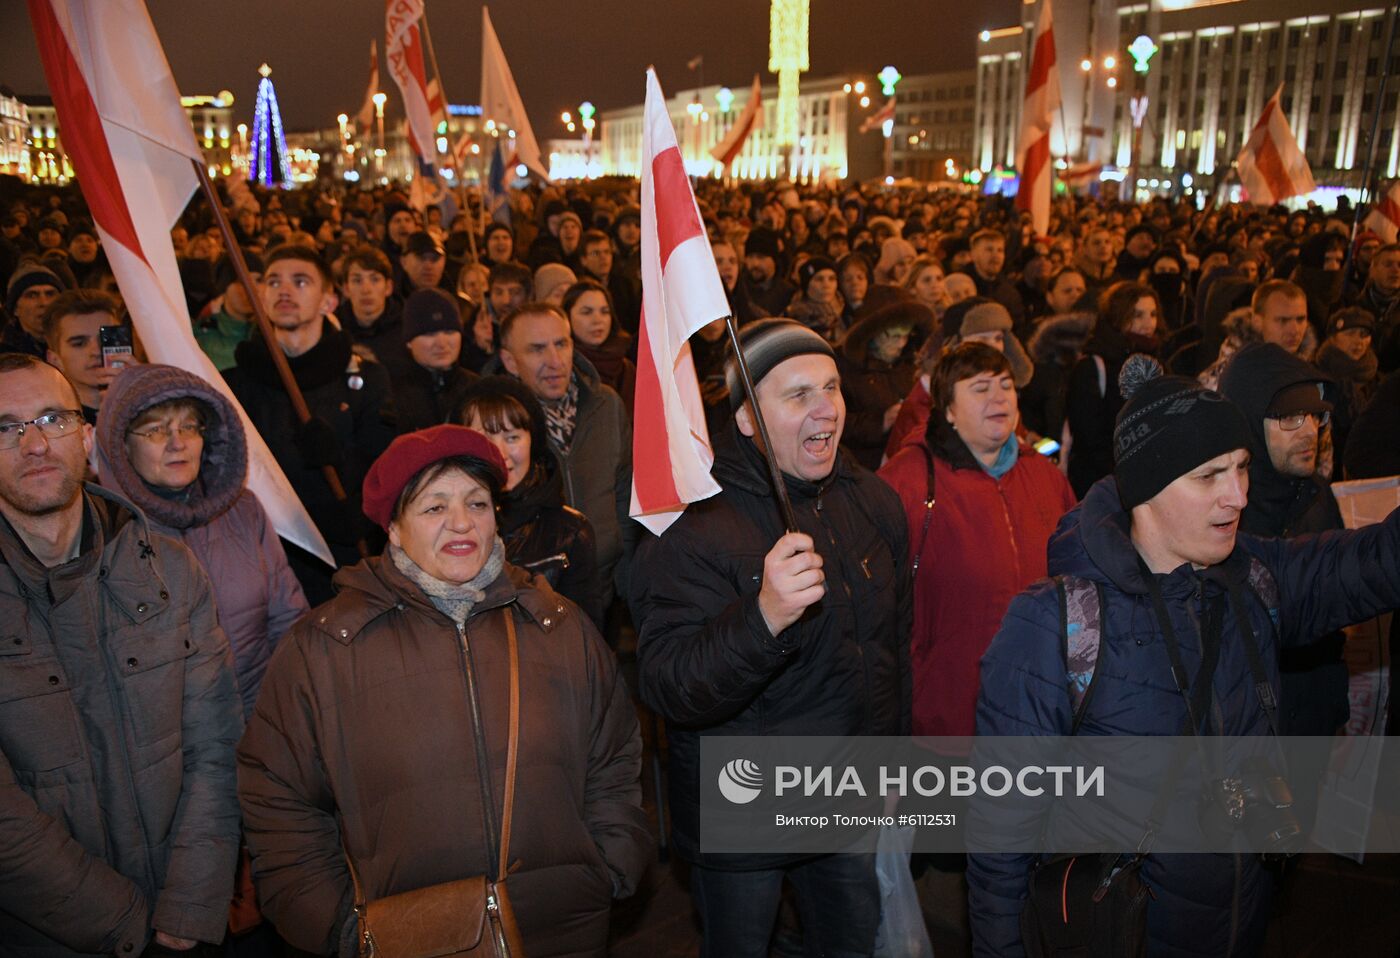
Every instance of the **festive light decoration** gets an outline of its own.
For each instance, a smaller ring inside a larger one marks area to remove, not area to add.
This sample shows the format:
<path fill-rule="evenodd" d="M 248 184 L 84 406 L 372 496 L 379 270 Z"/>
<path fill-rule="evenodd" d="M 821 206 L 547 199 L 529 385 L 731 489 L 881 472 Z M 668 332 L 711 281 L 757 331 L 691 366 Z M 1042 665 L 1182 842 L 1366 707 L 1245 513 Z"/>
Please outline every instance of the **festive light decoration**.
<path fill-rule="evenodd" d="M 776 108 L 775 138 L 778 146 L 789 147 L 797 143 L 799 123 L 798 99 L 799 95 L 799 74 L 809 69 L 809 0 L 771 0 L 770 15 L 770 57 L 768 70 L 778 75 L 779 90 Z"/>
<path fill-rule="evenodd" d="M 716 94 L 716 100 L 722 113 L 728 113 L 731 107 L 734 99 L 734 93 L 729 87 L 721 87 Z"/>
<path fill-rule="evenodd" d="M 1133 58 L 1135 72 L 1145 74 L 1149 71 L 1149 62 L 1159 49 L 1149 36 L 1139 35 L 1126 50 Z"/>
<path fill-rule="evenodd" d="M 896 68 L 891 65 L 886 65 L 877 76 L 881 83 L 883 94 L 887 96 L 894 95 L 896 85 L 903 77 Z"/>
<path fill-rule="evenodd" d="M 267 186 L 291 186 L 290 166 L 280 113 L 274 88 L 270 78 L 271 68 L 265 63 L 258 69 L 262 77 L 258 87 L 255 109 L 251 150 L 252 155 L 251 174 L 254 182 Z"/>

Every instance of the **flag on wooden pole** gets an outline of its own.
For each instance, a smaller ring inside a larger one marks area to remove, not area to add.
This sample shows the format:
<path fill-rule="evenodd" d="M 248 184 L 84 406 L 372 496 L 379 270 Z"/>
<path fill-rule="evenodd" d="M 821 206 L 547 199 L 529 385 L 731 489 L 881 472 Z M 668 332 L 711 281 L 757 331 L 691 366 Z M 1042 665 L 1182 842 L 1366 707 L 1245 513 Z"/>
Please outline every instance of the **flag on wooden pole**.
<path fill-rule="evenodd" d="M 721 489 L 709 474 L 714 460 L 688 339 L 706 324 L 729 315 L 729 307 L 655 71 L 648 69 L 642 147 L 640 256 L 643 290 L 638 349 L 633 439 L 633 484 L 629 514 L 659 536 L 680 516 L 686 504 L 712 496 Z"/>
<path fill-rule="evenodd" d="M 1396 181 L 1385 194 L 1377 195 L 1363 225 L 1375 233 L 1387 244 L 1395 243 L 1400 235 L 1400 181 Z"/>
<path fill-rule="evenodd" d="M 170 233 L 198 185 L 192 162 L 205 163 L 143 0 L 29 0 L 28 4 L 40 54 L 76 176 L 128 310 L 151 359 L 196 374 L 223 392 L 239 411 L 249 446 L 248 487 L 255 493 L 281 536 L 334 565 L 331 553 L 268 448 L 194 337 Z"/>
<path fill-rule="evenodd" d="M 723 139 L 710 150 L 711 155 L 726 171 L 739 155 L 750 136 L 763 127 L 763 107 L 759 74 L 755 74 L 749 99 L 742 111 Z"/>

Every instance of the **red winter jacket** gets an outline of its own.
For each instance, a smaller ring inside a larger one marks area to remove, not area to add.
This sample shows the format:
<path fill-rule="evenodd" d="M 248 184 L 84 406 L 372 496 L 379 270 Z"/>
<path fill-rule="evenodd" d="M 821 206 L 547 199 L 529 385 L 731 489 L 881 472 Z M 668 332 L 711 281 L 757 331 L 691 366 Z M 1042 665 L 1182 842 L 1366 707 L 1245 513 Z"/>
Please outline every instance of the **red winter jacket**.
<path fill-rule="evenodd" d="M 900 495 L 908 523 L 911 560 L 924 539 L 915 582 L 911 662 L 913 677 L 913 735 L 968 736 L 974 734 L 974 712 L 979 686 L 979 663 L 1014 596 L 1047 573 L 1046 546 L 1059 520 L 1077 501 L 1066 479 L 1053 463 L 1023 444 L 1015 465 L 999 481 L 983 470 L 956 435 L 934 451 L 935 502 L 926 538 L 923 533 L 928 492 L 928 446 L 923 438 L 913 439 L 877 473 Z"/>

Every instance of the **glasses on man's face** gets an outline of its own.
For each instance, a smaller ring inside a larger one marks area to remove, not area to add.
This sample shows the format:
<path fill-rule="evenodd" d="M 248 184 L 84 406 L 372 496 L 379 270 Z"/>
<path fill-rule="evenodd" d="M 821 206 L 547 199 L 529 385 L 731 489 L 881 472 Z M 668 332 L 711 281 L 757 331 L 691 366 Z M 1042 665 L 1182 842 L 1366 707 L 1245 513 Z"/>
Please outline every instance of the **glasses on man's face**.
<path fill-rule="evenodd" d="M 186 422 L 173 427 L 165 424 L 159 424 L 140 430 L 131 430 L 130 434 L 152 443 L 163 445 L 169 441 L 173 433 L 177 433 L 183 441 L 188 441 L 204 434 L 205 428 L 202 424 Z"/>
<path fill-rule="evenodd" d="M 1300 429 L 1309 418 L 1313 419 L 1316 423 L 1319 430 L 1326 427 L 1330 421 L 1330 410 L 1320 412 L 1305 412 L 1282 416 L 1269 417 L 1278 423 L 1280 429 L 1290 432 Z"/>
<path fill-rule="evenodd" d="M 30 427 L 37 427 L 46 440 L 52 440 L 79 433 L 84 420 L 80 410 L 61 410 L 42 415 L 31 420 L 0 422 L 0 449 L 9 449 L 16 448 Z"/>

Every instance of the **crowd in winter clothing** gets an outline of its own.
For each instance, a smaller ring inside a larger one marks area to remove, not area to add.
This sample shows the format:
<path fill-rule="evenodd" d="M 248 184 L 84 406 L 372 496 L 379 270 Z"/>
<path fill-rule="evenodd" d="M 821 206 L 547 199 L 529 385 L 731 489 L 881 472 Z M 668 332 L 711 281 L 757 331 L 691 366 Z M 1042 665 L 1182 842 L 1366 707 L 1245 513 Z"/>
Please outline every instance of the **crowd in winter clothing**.
<path fill-rule="evenodd" d="M 509 776 L 503 740 L 482 754 L 469 729 L 510 724 L 506 677 L 518 642 L 522 720 L 510 889 L 529 955 L 603 955 L 611 900 L 636 893 L 654 842 L 641 811 L 638 707 L 666 722 L 670 839 L 688 864 L 709 949 L 750 947 L 718 926 L 760 874 L 820 885 L 796 858 L 706 855 L 700 840 L 700 742 L 706 735 L 1056 735 L 1070 732 L 1060 609 L 1049 576 L 1077 576 L 1102 588 L 1104 633 L 1138 637 L 1109 653 L 1081 734 L 1175 734 L 1181 708 L 1145 627 L 1154 594 L 1166 596 L 1191 658 L 1203 655 L 1187 600 L 1216 609 L 1218 735 L 1264 730 L 1239 634 L 1260 636 L 1286 734 L 1330 735 L 1347 722 L 1342 626 L 1400 603 L 1400 547 L 1393 519 L 1361 536 L 1279 543 L 1343 526 L 1330 482 L 1400 474 L 1400 244 L 1351 228 L 1350 211 L 1057 199 L 1044 237 L 1009 202 L 945 189 L 700 182 L 696 196 L 737 332 L 762 356 L 756 380 L 792 361 L 832 378 L 802 385 L 803 422 L 781 471 L 799 528 L 786 530 L 721 318 L 689 341 L 722 494 L 694 505 L 660 537 L 629 518 L 642 317 L 641 220 L 636 183 L 617 181 L 512 191 L 507 222 L 492 221 L 473 190 L 451 208 L 414 209 L 396 186 L 224 190 L 235 250 L 197 199 L 172 231 L 194 337 L 221 380 L 150 362 L 75 188 L 0 196 L 0 351 L 57 369 L 72 391 L 73 423 L 40 422 L 69 408 L 0 407 L 0 456 L 23 456 L 84 429 L 75 554 L 44 560 L 0 488 L 0 617 L 18 623 L 0 642 L 0 873 L 0 925 L 0 955 L 157 954 L 220 942 L 235 881 L 254 892 L 266 933 L 313 954 L 355 953 L 349 860 L 374 898 L 491 870 L 491 817 L 477 786 Z M 1147 569 L 1130 530 L 1147 502 L 1129 480 L 1123 421 L 1140 414 L 1142 357 L 1152 357 L 1180 397 L 1219 391 L 1241 415 L 1213 455 L 1248 450 L 1238 544 L 1211 563 Z M 1253 953 L 1267 920 L 1274 879 L 1253 860 L 1186 862 L 1154 855 L 1142 872 L 1154 895 L 1147 934 L 1162 954 Z M 420 499 L 453 477 L 485 492 L 492 523 L 471 577 L 445 577 L 411 549 Z M 975 952 L 1015 956 L 1030 856 L 972 856 L 967 875 Z M 264 444 L 337 564 L 279 537 L 246 477 Z M 769 585 L 776 547 L 794 532 L 814 538 L 783 557 L 821 569 L 821 605 L 775 629 Z M 469 443 L 473 465 L 386 474 L 425 440 Z M 874 903 L 838 940 L 861 954 L 880 908 L 867 863 L 854 862 L 853 901 Z M 1242 619 L 1230 600 L 1264 569 L 1272 597 Z M 125 326 L 131 351 L 108 356 L 98 331 Z M 636 706 L 615 661 L 636 647 Z M 70 636 L 111 634 L 111 662 Z M 41 374 L 0 357 L 0 378 Z M 59 729 L 34 745 L 27 731 L 42 722 Z M 494 684 L 464 694 L 477 669 Z"/>

